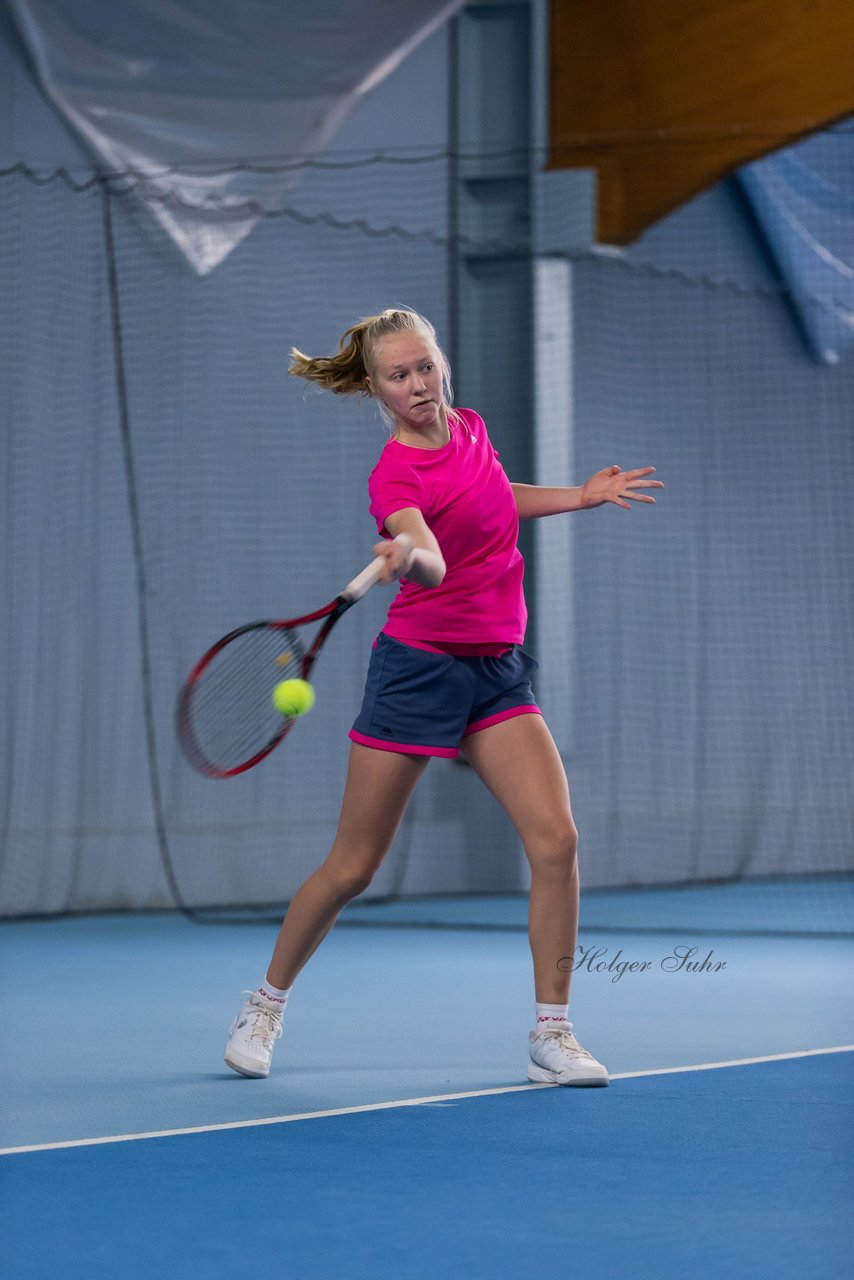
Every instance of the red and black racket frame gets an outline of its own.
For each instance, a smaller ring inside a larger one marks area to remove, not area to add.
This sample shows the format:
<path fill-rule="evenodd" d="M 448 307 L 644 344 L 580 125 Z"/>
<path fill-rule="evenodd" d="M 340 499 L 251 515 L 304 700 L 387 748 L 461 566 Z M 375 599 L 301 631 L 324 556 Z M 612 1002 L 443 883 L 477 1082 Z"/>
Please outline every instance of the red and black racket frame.
<path fill-rule="evenodd" d="M 283 716 L 280 727 L 262 749 L 245 762 L 227 769 L 216 767 L 201 751 L 193 737 L 190 725 L 190 708 L 195 689 L 205 670 L 224 648 L 239 637 L 253 631 L 262 629 L 287 631 L 326 618 L 325 623 L 318 631 L 301 661 L 300 678 L 308 681 L 318 654 L 333 627 L 344 613 L 356 602 L 339 594 L 332 602 L 315 612 L 291 620 L 254 622 L 240 627 L 224 636 L 204 654 L 189 675 L 179 694 L 176 710 L 177 733 L 184 752 L 199 772 L 210 778 L 221 779 L 232 777 L 247 771 L 261 762 L 281 743 L 296 722 L 297 717 Z"/>

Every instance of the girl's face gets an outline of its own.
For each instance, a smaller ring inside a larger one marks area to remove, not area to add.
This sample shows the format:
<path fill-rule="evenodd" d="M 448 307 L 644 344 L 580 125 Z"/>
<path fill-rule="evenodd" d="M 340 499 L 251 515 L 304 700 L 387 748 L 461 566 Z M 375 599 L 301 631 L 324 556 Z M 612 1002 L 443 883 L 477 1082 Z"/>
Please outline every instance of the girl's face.
<path fill-rule="evenodd" d="M 409 434 L 427 434 L 438 425 L 444 425 L 443 387 L 441 361 L 436 347 L 428 337 L 414 331 L 387 336 L 379 342 L 373 354 L 374 373 L 366 380 L 370 393 L 382 401 L 394 417 L 399 431 Z"/>

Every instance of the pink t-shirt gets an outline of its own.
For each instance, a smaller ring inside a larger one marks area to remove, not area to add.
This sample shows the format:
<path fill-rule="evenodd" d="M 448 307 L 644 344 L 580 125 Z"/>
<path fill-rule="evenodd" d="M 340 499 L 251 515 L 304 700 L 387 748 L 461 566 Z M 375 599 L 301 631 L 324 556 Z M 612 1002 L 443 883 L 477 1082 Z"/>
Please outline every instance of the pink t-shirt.
<path fill-rule="evenodd" d="M 523 593 L 524 562 L 517 546 L 519 519 L 512 488 L 489 438 L 483 420 L 471 409 L 458 409 L 459 421 L 450 420 L 451 440 L 440 449 L 421 449 L 392 440 L 387 443 L 369 479 L 370 511 L 382 536 L 390 537 L 384 521 L 396 511 L 409 507 L 419 508 L 438 542 L 446 564 L 446 576 L 439 587 L 427 588 L 402 578 L 383 631 L 398 640 L 480 645 L 522 643 L 528 616 Z"/>

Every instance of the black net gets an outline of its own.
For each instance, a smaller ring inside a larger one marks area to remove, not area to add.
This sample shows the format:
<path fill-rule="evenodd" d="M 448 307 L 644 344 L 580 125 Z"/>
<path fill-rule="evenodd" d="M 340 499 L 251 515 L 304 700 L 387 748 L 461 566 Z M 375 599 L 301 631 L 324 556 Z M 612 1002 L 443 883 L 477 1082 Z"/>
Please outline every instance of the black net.
<path fill-rule="evenodd" d="M 329 160 L 306 168 L 286 207 L 266 210 L 254 230 L 210 276 L 195 276 L 137 202 L 135 175 L 35 173 L 19 165 L 0 175 L 0 344 L 4 353 L 2 607 L 3 826 L 0 830 L 0 909 L 8 916 L 179 905 L 197 916 L 277 911 L 323 857 L 334 833 L 346 762 L 346 734 L 358 709 L 372 640 L 381 626 L 389 597 L 376 590 L 336 628 L 317 680 L 318 706 L 293 730 L 300 738 L 242 777 L 215 783 L 198 777 L 185 763 L 174 733 L 175 696 L 194 661 L 219 635 L 254 618 L 294 615 L 324 603 L 368 560 L 375 533 L 367 514 L 366 480 L 386 437 L 372 407 L 318 394 L 286 375 L 289 347 L 323 355 L 357 317 L 400 303 L 428 314 L 453 357 L 459 341 L 460 291 L 477 282 L 478 262 L 538 280 L 534 335 L 492 371 L 499 393 L 540 378 L 538 398 L 549 397 L 555 332 L 568 402 L 564 483 L 576 483 L 604 465 L 655 466 L 668 487 L 655 510 L 577 512 L 531 541 L 527 583 L 544 708 L 569 771 L 585 881 L 620 924 L 626 887 L 679 886 L 662 919 L 693 918 L 684 889 L 724 881 L 744 927 L 823 932 L 851 931 L 853 729 L 846 698 L 852 653 L 854 359 L 823 366 L 803 342 L 791 296 L 758 243 L 738 187 L 727 182 L 656 227 L 631 249 L 535 257 L 527 232 L 477 241 L 458 224 L 455 155 Z M 511 903 L 516 928 L 528 869 L 513 829 L 466 767 L 433 761 L 388 858 L 365 900 L 422 903 L 412 920 L 448 919 L 476 894 Z M 528 416 L 494 424 L 507 438 L 540 430 L 533 393 Z M 482 359 L 489 366 L 493 326 L 511 333 L 519 318 L 507 312 L 484 325 Z"/>

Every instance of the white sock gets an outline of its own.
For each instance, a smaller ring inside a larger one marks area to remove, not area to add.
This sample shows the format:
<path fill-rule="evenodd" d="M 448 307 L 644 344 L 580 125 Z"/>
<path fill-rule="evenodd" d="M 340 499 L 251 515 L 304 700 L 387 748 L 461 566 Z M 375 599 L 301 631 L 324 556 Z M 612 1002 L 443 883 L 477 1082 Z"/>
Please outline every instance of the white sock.
<path fill-rule="evenodd" d="M 543 1029 L 550 1025 L 564 1024 L 568 1026 L 568 1004 L 560 1005 L 536 1002 L 536 1025 L 538 1029 Z"/>
<path fill-rule="evenodd" d="M 257 989 L 256 994 L 260 996 L 264 1001 L 275 1006 L 276 1010 L 283 1015 L 285 1010 L 292 987 L 284 990 L 278 988 L 272 985 L 265 977 Z"/>

